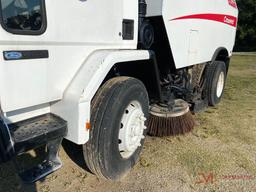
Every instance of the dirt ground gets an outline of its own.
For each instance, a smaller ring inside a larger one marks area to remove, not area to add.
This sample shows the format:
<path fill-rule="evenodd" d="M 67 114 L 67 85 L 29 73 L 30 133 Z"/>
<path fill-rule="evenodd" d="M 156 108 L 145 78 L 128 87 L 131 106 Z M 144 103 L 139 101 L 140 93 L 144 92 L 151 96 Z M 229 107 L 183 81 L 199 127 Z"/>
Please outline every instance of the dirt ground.
<path fill-rule="evenodd" d="M 195 192 L 193 191 L 204 192 L 230 192 L 256 192 L 256 93 L 256 56 L 240 56 L 233 57 L 224 98 L 221 104 L 216 108 L 210 108 L 203 113 L 196 115 L 198 125 L 193 132 L 185 136 L 162 138 L 156 138 L 148 137 L 140 160 L 133 170 L 121 182 L 112 182 L 98 179 L 93 175 L 85 170 L 81 148 L 74 145 L 66 141 L 64 141 L 60 156 L 64 164 L 63 168 L 55 173 L 47 177 L 44 181 L 38 182 L 34 185 L 23 185 L 16 174 L 12 163 L 5 164 L 0 166 L 0 192 L 7 192 L 20 191 L 29 192 L 33 191 L 46 192 L 103 192 L 117 192 L 121 191 L 128 192 Z"/>

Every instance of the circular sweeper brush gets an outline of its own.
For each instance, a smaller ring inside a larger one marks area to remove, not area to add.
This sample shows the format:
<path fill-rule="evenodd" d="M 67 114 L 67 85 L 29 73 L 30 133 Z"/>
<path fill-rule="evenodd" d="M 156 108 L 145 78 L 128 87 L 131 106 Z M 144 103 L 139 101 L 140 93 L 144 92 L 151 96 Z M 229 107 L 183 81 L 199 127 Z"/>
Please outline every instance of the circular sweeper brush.
<path fill-rule="evenodd" d="M 189 104 L 183 100 L 179 99 L 177 99 L 172 107 L 169 109 L 167 105 L 157 104 L 152 105 L 150 108 L 150 117 L 148 123 L 148 131 L 149 135 L 154 136 L 162 137 L 165 136 L 173 136 L 187 133 L 188 132 L 192 131 L 195 125 L 195 122 L 193 116 L 190 111 L 189 106 Z"/>

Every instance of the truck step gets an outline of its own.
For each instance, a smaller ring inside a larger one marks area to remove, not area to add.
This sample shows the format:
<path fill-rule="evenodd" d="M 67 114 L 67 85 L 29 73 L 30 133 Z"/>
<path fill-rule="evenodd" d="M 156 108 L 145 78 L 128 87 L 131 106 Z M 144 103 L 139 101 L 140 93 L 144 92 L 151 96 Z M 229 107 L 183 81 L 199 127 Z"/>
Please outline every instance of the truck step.
<path fill-rule="evenodd" d="M 52 173 L 56 171 L 62 167 L 62 163 L 60 160 L 55 162 L 50 162 L 46 160 L 40 164 L 28 170 L 22 171 L 24 172 L 19 172 L 19 175 L 21 179 L 24 183 L 33 183 L 40 180 L 41 179 Z"/>
<path fill-rule="evenodd" d="M 32 183 L 37 181 L 41 179 L 54 172 L 62 167 L 62 163 L 59 157 L 58 156 L 58 151 L 62 141 L 62 138 L 51 141 L 50 140 L 47 144 L 47 151 L 45 157 L 43 161 L 37 165 L 36 165 L 29 169 L 25 170 L 20 169 L 19 164 L 16 160 L 16 166 L 18 170 L 18 173 L 20 177 L 24 183 Z"/>
<path fill-rule="evenodd" d="M 14 142 L 14 146 L 15 152 L 18 155 L 47 143 L 48 141 L 56 139 L 61 137 L 62 138 L 66 135 L 67 129 L 67 122 L 60 118 L 52 114 L 47 114 L 40 116 L 27 120 L 16 123 L 9 126 L 9 129 Z"/>
<path fill-rule="evenodd" d="M 62 163 L 58 156 L 58 152 L 61 145 L 61 143 L 67 132 L 67 122 L 55 115 L 51 114 L 48 114 L 40 116 L 34 118 L 16 123 L 9 126 L 10 133 L 13 141 L 15 154 L 18 156 L 22 156 L 26 152 L 30 150 L 35 149 L 41 146 L 45 146 L 46 144 L 46 149 L 42 162 L 36 165 L 30 165 L 30 168 L 21 168 L 20 164 L 17 159 L 14 161 L 19 175 L 22 180 L 26 183 L 31 183 L 35 182 L 52 173 L 62 167 Z"/>

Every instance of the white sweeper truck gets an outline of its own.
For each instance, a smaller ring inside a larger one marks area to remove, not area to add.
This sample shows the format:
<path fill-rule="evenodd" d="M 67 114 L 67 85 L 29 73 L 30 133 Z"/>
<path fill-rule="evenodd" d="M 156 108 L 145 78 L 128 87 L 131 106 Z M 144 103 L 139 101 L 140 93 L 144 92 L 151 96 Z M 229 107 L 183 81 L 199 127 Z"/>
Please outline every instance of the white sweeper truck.
<path fill-rule="evenodd" d="M 78 0 L 0 0 L 0 17 L 1 21 L 0 38 L 0 162 L 14 161 L 17 168 L 17 172 L 23 181 L 28 183 L 37 181 L 60 168 L 62 164 L 58 154 L 63 138 L 83 147 L 84 160 L 91 172 L 102 178 L 117 180 L 124 176 L 137 162 L 146 135 L 157 136 L 166 136 L 182 134 L 191 131 L 194 125 L 193 115 L 209 106 L 216 106 L 222 98 L 235 39 L 238 17 L 238 9 L 235 0 Z M 43 162 L 23 168 L 16 157 L 45 145 L 45 153 L 41 158 Z"/>

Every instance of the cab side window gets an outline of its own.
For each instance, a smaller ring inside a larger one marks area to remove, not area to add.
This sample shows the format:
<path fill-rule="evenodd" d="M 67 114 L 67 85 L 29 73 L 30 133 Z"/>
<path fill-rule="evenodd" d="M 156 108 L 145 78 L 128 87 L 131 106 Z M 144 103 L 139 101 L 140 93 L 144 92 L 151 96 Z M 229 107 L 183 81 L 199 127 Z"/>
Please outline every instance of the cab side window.
<path fill-rule="evenodd" d="M 1 0 L 1 23 L 4 29 L 11 33 L 17 34 L 30 35 L 38 35 L 43 34 L 46 28 L 46 18 L 44 0 Z"/>

